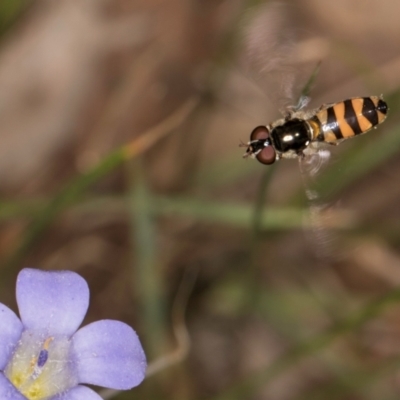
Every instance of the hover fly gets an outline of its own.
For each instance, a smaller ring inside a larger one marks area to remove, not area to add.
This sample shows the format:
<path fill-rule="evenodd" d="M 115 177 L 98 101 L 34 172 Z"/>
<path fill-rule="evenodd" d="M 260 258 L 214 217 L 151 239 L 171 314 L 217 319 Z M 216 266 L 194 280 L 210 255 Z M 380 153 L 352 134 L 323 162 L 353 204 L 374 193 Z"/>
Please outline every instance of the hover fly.
<path fill-rule="evenodd" d="M 244 157 L 256 158 L 260 163 L 268 165 L 282 158 L 293 158 L 302 157 L 315 152 L 318 144 L 322 142 L 335 145 L 345 140 L 365 133 L 376 127 L 386 119 L 388 109 L 387 104 L 382 97 L 372 96 L 368 97 L 357 97 L 327 105 L 323 105 L 317 109 L 308 112 L 303 110 L 289 111 L 285 117 L 265 126 L 258 126 L 251 132 L 249 142 L 240 145 L 247 148 Z"/>

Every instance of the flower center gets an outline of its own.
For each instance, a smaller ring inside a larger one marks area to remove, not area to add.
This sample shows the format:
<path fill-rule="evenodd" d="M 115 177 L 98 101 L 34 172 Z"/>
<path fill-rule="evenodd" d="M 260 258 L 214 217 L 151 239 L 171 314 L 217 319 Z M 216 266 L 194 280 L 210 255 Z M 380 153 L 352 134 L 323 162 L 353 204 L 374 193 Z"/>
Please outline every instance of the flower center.
<path fill-rule="evenodd" d="M 25 331 L 22 335 L 19 343 L 14 353 L 5 370 L 5 374 L 14 386 L 29 400 L 43 400 L 55 395 L 63 392 L 74 386 L 78 383 L 77 377 L 72 366 L 72 362 L 70 352 L 70 341 L 65 337 L 45 337 L 41 334 Z"/>

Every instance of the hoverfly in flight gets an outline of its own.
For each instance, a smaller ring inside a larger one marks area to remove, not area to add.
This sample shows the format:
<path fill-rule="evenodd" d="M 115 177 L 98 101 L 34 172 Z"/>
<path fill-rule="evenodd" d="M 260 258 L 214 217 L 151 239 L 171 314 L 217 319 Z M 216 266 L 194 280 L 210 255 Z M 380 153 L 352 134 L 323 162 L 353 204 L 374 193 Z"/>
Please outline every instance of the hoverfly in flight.
<path fill-rule="evenodd" d="M 279 3 L 272 2 L 257 9 L 249 16 L 244 44 L 247 51 L 243 60 L 261 81 L 265 82 L 269 97 L 280 109 L 284 108 L 283 117 L 267 125 L 258 126 L 252 131 L 248 142 L 239 145 L 247 148 L 244 157 L 256 158 L 262 164 L 269 165 L 282 158 L 298 158 L 300 173 L 309 203 L 311 226 L 325 256 L 329 252 L 330 232 L 325 232 L 329 216 L 327 204 L 321 201 L 316 185 L 315 178 L 321 167 L 329 159 L 330 153 L 323 144 L 336 145 L 347 139 L 363 134 L 378 126 L 387 118 L 388 106 L 381 96 L 356 97 L 330 104 L 324 104 L 315 109 L 306 110 L 310 91 L 318 74 L 320 62 L 300 92 L 300 97 L 294 96 L 296 82 L 300 82 L 300 76 L 307 67 L 298 56 L 295 44 L 286 33 L 291 29 L 286 18 L 288 10 Z M 314 57 L 313 61 L 318 62 L 324 57 L 323 50 L 321 56 Z"/>
<path fill-rule="evenodd" d="M 316 151 L 318 144 L 322 142 L 335 145 L 345 140 L 365 133 L 376 127 L 386 119 L 388 109 L 387 104 L 381 97 L 375 96 L 368 97 L 358 97 L 327 105 L 323 105 L 318 109 L 307 112 L 302 110 L 289 112 L 285 117 L 265 126 L 258 126 L 251 132 L 249 142 L 240 146 L 247 147 L 244 157 L 256 158 L 260 163 L 268 165 L 282 158 L 290 158 L 303 157 Z"/>

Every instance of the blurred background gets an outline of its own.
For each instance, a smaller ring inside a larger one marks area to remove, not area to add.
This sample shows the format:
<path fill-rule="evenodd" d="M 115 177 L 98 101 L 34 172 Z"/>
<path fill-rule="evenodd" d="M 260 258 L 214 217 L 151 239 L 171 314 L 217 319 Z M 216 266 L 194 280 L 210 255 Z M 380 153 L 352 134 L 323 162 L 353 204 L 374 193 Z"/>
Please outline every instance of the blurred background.
<path fill-rule="evenodd" d="M 0 285 L 0 301 L 16 309 L 14 289 L 17 272 L 26 266 L 52 270 L 75 270 L 89 281 L 92 302 L 85 322 L 106 318 L 121 319 L 136 329 L 143 343 L 150 364 L 148 380 L 131 392 L 118 394 L 116 398 L 179 399 L 394 399 L 400 396 L 400 118 L 400 32 L 398 0 L 362 0 L 326 2 L 311 0 L 279 2 L 248 0 L 3 0 L 0 4 Z M 383 95 L 390 108 L 388 120 L 376 130 L 331 149 L 331 160 L 309 179 L 301 174 L 297 160 L 283 160 L 268 168 L 252 160 L 243 160 L 239 142 L 246 142 L 253 128 L 280 118 L 285 107 L 295 102 L 320 61 L 320 67 L 312 86 L 310 108 L 356 96 Z M 305 191 L 319 196 L 310 204 Z"/>

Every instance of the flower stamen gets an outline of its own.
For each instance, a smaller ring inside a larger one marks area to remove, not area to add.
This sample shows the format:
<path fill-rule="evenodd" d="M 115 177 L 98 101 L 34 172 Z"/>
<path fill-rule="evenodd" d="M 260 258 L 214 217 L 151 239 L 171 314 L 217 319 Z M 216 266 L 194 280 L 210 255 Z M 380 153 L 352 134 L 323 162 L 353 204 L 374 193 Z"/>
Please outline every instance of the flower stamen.
<path fill-rule="evenodd" d="M 45 341 L 39 353 L 39 356 L 32 359 L 31 364 L 32 372 L 29 380 L 36 380 L 42 372 L 45 365 L 48 359 L 49 353 L 48 349 L 51 342 L 54 338 L 50 337 L 45 340 Z"/>

